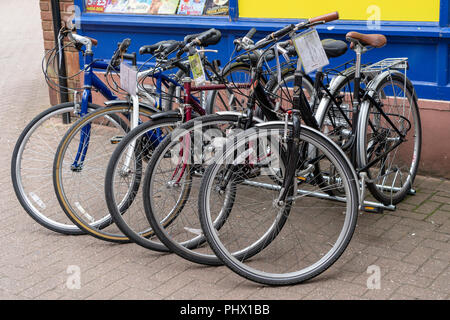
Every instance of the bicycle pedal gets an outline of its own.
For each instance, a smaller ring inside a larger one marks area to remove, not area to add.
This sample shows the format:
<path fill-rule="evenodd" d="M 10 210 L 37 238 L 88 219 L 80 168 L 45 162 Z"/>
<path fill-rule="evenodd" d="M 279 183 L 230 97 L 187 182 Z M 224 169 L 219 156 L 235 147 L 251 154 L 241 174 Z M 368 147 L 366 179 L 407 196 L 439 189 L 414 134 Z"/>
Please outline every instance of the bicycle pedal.
<path fill-rule="evenodd" d="M 362 206 L 362 211 L 366 212 L 366 213 L 383 214 L 384 211 L 383 208 L 371 206 Z"/>
<path fill-rule="evenodd" d="M 112 137 L 110 141 L 112 145 L 113 144 L 114 146 L 114 144 L 118 144 L 122 141 L 123 137 L 124 136 L 115 136 L 113 137 Z"/>

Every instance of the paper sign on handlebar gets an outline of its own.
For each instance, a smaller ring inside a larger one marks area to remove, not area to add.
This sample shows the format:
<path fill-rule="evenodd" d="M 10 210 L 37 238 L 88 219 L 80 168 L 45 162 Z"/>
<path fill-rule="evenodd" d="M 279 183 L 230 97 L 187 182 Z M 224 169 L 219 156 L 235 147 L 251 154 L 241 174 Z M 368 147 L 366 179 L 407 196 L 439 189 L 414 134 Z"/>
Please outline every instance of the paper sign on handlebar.
<path fill-rule="evenodd" d="M 308 74 L 319 69 L 324 67 L 328 65 L 329 61 L 326 54 L 316 29 L 312 29 L 305 32 L 301 33 L 297 35 L 292 38 L 295 48 L 304 68 L 304 72 Z"/>

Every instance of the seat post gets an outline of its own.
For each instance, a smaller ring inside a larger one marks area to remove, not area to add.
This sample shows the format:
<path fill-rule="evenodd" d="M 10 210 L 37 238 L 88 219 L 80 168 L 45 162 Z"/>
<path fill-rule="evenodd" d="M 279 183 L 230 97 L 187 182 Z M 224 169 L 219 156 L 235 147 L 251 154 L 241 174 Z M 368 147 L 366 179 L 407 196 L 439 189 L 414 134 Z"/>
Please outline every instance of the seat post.
<path fill-rule="evenodd" d="M 355 85 L 354 90 L 354 102 L 355 102 L 359 103 L 360 101 L 359 91 L 361 78 L 361 65 L 363 48 L 359 43 L 355 43 L 355 50 L 354 50 L 356 54 L 355 73 L 354 84 Z"/>
<path fill-rule="evenodd" d="M 352 114 L 352 121 L 353 133 L 357 127 L 357 124 L 359 116 L 359 105 L 361 99 L 359 89 L 360 91 L 361 75 L 361 63 L 362 59 L 363 47 L 358 41 L 354 43 L 355 48 L 354 49 L 356 56 L 355 66 L 354 89 L 353 97 Z M 356 153 L 356 147 L 353 147 L 351 151 L 351 159 L 353 163 L 356 163 L 357 154 Z"/>

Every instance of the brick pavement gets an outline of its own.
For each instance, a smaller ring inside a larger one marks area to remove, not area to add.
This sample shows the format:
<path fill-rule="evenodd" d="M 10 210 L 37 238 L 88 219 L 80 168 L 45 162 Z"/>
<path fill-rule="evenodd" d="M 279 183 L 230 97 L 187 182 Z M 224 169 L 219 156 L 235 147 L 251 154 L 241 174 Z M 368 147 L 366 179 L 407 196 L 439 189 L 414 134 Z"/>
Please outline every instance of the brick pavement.
<path fill-rule="evenodd" d="M 0 299 L 255 299 L 259 300 L 272 299 L 450 299 L 450 181 L 426 177 L 418 177 L 416 183 L 417 195 L 408 197 L 395 212 L 387 212 L 383 215 L 361 214 L 356 232 L 347 250 L 334 266 L 320 276 L 304 284 L 289 287 L 275 288 L 260 286 L 242 279 L 224 267 L 204 267 L 187 262 L 174 255 L 151 252 L 135 245 L 116 245 L 102 242 L 89 236 L 71 237 L 55 234 L 41 227 L 28 217 L 16 200 L 10 182 L 10 157 L 15 142 L 22 129 L 31 118 L 49 105 L 47 90 L 40 69 L 40 61 L 43 50 L 37 1 L 18 0 L 13 2 L 0 1 L 0 19 L 3 23 L 0 33 L 2 40 L 0 54 L 2 65 L 2 76 L 0 80 L 0 144 L 2 148 L 0 158 Z M 380 290 L 367 288 L 368 266 L 379 265 L 381 273 L 381 286 Z M 80 289 L 70 289 L 66 286 L 71 266 L 77 266 L 81 273 Z M 27 19 L 23 19 L 20 10 L 27 10 Z"/>

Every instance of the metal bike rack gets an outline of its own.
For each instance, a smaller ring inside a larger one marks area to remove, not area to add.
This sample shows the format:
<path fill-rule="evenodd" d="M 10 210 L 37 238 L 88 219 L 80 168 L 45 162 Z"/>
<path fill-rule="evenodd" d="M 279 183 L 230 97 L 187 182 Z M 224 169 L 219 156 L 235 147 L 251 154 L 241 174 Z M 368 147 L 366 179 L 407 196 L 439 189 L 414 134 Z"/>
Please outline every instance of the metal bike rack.
<path fill-rule="evenodd" d="M 307 196 L 323 199 L 341 202 L 346 202 L 346 197 L 332 196 L 325 193 L 306 191 L 308 190 L 297 189 L 297 194 Z M 255 182 L 246 180 L 242 183 L 247 185 L 266 189 L 276 191 L 281 191 L 281 186 L 265 183 Z M 364 206 L 377 208 L 385 210 L 393 211 L 397 210 L 395 205 L 384 205 L 380 203 L 376 202 L 368 201 L 364 201 L 363 204 Z"/>

